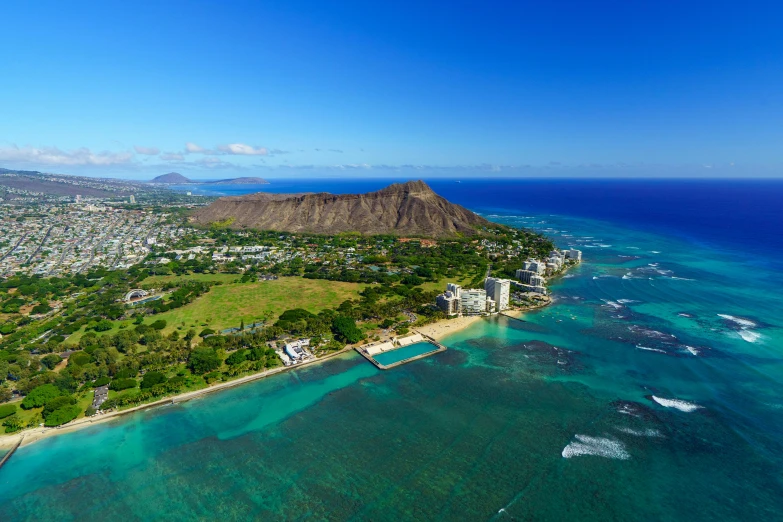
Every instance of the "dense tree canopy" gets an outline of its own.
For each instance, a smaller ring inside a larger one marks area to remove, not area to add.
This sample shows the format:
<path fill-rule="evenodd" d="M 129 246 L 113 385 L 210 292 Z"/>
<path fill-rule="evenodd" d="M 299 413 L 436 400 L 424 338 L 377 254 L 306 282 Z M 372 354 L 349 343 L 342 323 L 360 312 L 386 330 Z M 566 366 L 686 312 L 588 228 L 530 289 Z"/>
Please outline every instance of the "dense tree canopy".
<path fill-rule="evenodd" d="M 205 346 L 197 348 L 192 351 L 188 360 L 188 366 L 195 374 L 204 374 L 214 370 L 220 367 L 222 360 L 214 349 L 210 347 Z"/>
<path fill-rule="evenodd" d="M 50 400 L 63 394 L 61 390 L 53 384 L 43 384 L 45 385 L 38 386 L 30 391 L 21 404 L 22 408 L 29 409 L 43 406 Z"/>

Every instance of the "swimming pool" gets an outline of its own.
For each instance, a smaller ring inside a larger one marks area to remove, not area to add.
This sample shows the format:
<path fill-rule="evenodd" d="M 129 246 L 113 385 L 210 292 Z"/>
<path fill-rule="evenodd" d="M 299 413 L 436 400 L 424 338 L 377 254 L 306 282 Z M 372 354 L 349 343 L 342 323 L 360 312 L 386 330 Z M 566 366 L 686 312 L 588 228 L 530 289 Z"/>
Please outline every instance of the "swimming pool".
<path fill-rule="evenodd" d="M 391 351 L 384 352 L 374 355 L 373 359 L 379 363 L 386 366 L 397 363 L 401 361 L 427 353 L 438 350 L 438 348 L 432 344 L 427 342 L 420 342 Z"/>

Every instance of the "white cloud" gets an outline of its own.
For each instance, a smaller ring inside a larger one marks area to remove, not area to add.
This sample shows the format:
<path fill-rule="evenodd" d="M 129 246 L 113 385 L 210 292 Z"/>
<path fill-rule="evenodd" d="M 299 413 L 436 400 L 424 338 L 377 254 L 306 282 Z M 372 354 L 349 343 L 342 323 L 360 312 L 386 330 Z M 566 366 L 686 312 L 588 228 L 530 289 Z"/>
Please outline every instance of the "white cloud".
<path fill-rule="evenodd" d="M 195 143 L 189 142 L 187 143 L 186 144 L 186 151 L 189 153 L 202 153 L 206 152 L 206 150 Z"/>
<path fill-rule="evenodd" d="M 207 156 L 193 163 L 193 165 L 205 168 L 216 169 L 238 168 L 238 166 L 233 164 L 229 162 L 224 161 L 219 158 L 211 156 Z"/>
<path fill-rule="evenodd" d="M 163 154 L 159 157 L 163 160 L 168 161 L 183 161 L 184 159 L 184 155 L 179 153 L 167 153 L 169 152 Z"/>
<path fill-rule="evenodd" d="M 234 144 L 222 145 L 218 147 L 219 151 L 225 154 L 240 155 L 262 155 L 264 156 L 268 154 L 268 150 L 264 147 L 255 147 L 240 143 L 236 143 Z"/>
<path fill-rule="evenodd" d="M 6 147 L 0 147 L 0 161 L 5 161 L 36 165 L 86 165 L 103 166 L 133 163 L 133 154 L 129 152 L 103 152 L 95 153 L 86 148 L 81 148 L 70 151 L 63 151 L 55 147 L 45 147 L 37 148 L 28 146 L 22 147 L 13 145 Z"/>
<path fill-rule="evenodd" d="M 134 146 L 135 151 L 139 154 L 145 155 L 149 155 L 154 156 L 159 154 L 160 150 L 156 147 L 152 147 Z"/>

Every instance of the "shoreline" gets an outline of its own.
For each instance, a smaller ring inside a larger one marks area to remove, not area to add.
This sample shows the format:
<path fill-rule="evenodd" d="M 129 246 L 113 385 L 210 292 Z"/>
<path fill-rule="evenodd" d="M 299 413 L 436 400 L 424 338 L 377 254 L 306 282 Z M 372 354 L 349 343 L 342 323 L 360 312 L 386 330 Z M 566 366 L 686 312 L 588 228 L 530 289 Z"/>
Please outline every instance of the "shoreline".
<path fill-rule="evenodd" d="M 147 409 L 184 402 L 212 393 L 302 367 L 322 362 L 354 351 L 355 346 L 349 345 L 337 352 L 293 366 L 283 366 L 220 383 L 201 389 L 162 398 L 152 402 L 89 418 L 82 418 L 60 427 L 47 428 L 43 427 L 30 428 L 11 434 L 0 434 L 0 450 L 10 450 L 22 439 L 21 447 L 27 446 L 41 440 L 60 435 L 77 431 L 81 429 L 107 422 Z M 465 316 L 442 320 L 416 328 L 415 331 L 437 340 L 458 333 L 486 317 L 477 314 L 476 316 Z M 524 310 L 507 310 L 502 313 L 520 317 L 529 311 L 551 304 L 550 301 Z"/>
<path fill-rule="evenodd" d="M 478 321 L 484 318 L 484 316 L 465 316 L 442 320 L 419 327 L 415 327 L 415 331 L 438 340 L 444 337 L 461 331 L 474 324 Z"/>
<path fill-rule="evenodd" d="M 136 412 L 157 407 L 185 402 L 199 397 L 292 370 L 322 362 L 354 351 L 354 347 L 350 345 L 338 351 L 297 365 L 279 367 L 220 383 L 204 388 L 167 397 L 148 403 L 94 417 L 78 419 L 60 427 L 38 427 L 26 429 L 10 434 L 0 434 L 0 449 L 11 449 L 23 438 L 23 442 L 19 447 L 24 447 L 44 439 L 80 430 L 92 426 L 108 422 Z"/>
<path fill-rule="evenodd" d="M 24 442 L 19 447 L 27 446 L 41 440 L 72 432 L 111 421 L 143 410 L 184 402 L 219 391 L 295 369 L 322 362 L 354 351 L 355 346 L 349 345 L 341 350 L 304 363 L 292 366 L 284 366 L 249 375 L 196 390 L 162 398 L 152 402 L 113 412 L 89 418 L 81 418 L 63 426 L 50 428 L 42 427 L 29 428 L 12 434 L 0 434 L 0 449 L 12 449 L 22 437 Z M 419 332 L 438 340 L 446 336 L 459 332 L 483 318 L 482 316 L 470 316 L 442 320 L 417 328 Z"/>

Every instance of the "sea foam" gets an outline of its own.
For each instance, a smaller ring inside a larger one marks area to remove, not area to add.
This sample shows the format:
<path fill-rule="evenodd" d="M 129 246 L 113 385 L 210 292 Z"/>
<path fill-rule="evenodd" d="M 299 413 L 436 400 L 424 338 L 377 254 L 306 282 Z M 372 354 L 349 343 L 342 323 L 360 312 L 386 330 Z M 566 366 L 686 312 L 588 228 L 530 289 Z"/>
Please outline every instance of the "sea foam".
<path fill-rule="evenodd" d="M 666 351 L 661 349 L 649 347 L 647 347 L 640 345 L 636 345 L 636 348 L 641 350 L 657 352 L 662 353 L 667 353 Z"/>
<path fill-rule="evenodd" d="M 692 412 L 703 407 L 697 404 L 677 399 L 670 399 L 660 398 L 653 395 L 652 398 L 654 401 L 662 406 L 669 408 L 674 408 L 684 412 Z"/>
<path fill-rule="evenodd" d="M 624 433 L 635 436 L 644 437 L 664 437 L 659 430 L 649 428 L 642 430 L 635 430 L 631 428 L 623 427 L 619 427 L 618 430 Z"/>
<path fill-rule="evenodd" d="M 742 329 L 737 332 L 740 337 L 747 342 L 754 343 L 758 341 L 762 336 L 762 335 L 756 332 Z"/>
<path fill-rule="evenodd" d="M 720 317 L 727 320 L 735 323 L 743 327 L 748 328 L 752 328 L 758 325 L 754 322 L 747 319 L 741 318 L 726 314 L 716 314 Z"/>
<path fill-rule="evenodd" d="M 574 441 L 568 444 L 562 451 L 562 458 L 569 458 L 584 455 L 591 455 L 623 460 L 629 459 L 630 455 L 626 450 L 623 444 L 619 441 L 607 438 L 597 437 L 593 437 L 585 435 L 577 434 Z"/>

